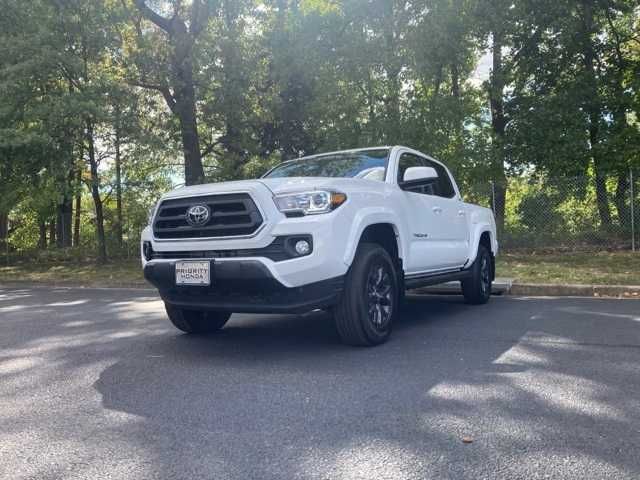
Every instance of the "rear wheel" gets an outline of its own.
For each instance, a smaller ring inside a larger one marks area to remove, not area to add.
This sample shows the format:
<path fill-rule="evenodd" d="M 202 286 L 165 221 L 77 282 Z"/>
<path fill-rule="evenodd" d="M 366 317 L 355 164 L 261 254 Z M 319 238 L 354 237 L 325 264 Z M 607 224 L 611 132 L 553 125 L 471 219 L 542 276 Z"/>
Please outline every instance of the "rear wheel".
<path fill-rule="evenodd" d="M 177 308 L 165 303 L 165 308 L 170 320 L 175 327 L 184 332 L 197 334 L 200 333 L 209 333 L 220 330 L 226 323 L 231 316 L 231 312 L 189 310 L 187 309 Z"/>
<path fill-rule="evenodd" d="M 340 301 L 334 310 L 334 314 L 337 330 L 343 342 L 350 345 L 374 346 L 385 342 L 391 334 L 392 326 L 397 313 L 399 297 L 398 292 L 398 278 L 393 261 L 385 249 L 376 244 L 363 243 L 358 248 L 357 254 L 345 280 L 345 289 Z"/>
<path fill-rule="evenodd" d="M 465 300 L 469 303 L 474 304 L 485 304 L 489 299 L 491 294 L 492 282 L 492 269 L 491 254 L 487 248 L 483 245 L 479 245 L 477 256 L 471 268 L 471 277 L 462 281 L 462 289 Z"/>

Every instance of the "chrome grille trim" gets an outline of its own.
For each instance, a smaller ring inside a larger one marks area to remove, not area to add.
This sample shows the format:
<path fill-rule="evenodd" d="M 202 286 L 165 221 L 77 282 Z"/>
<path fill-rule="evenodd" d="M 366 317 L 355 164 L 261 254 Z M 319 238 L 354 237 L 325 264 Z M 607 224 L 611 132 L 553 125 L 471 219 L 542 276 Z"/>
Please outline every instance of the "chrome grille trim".
<path fill-rule="evenodd" d="M 155 241 L 163 242 L 188 240 L 189 241 L 249 238 L 256 236 L 265 226 L 266 218 L 249 192 L 242 191 L 167 198 L 161 201 L 152 220 L 152 233 Z M 211 210 L 211 217 L 207 223 L 201 226 L 192 226 L 187 223 L 185 213 L 189 207 L 198 204 L 207 205 Z"/>

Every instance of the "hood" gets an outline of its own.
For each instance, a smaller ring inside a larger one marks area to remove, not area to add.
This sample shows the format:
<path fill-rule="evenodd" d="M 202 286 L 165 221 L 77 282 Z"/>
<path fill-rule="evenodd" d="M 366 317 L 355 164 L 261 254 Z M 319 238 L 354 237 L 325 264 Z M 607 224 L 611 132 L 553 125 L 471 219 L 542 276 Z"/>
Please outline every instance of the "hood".
<path fill-rule="evenodd" d="M 289 177 L 287 178 L 266 178 L 251 180 L 234 181 L 204 184 L 178 188 L 164 195 L 162 199 L 187 196 L 195 196 L 220 193 L 230 193 L 236 191 L 253 191 L 266 187 L 274 194 L 314 190 L 333 189 L 345 192 L 354 191 L 370 191 L 371 189 L 384 190 L 387 185 L 378 181 L 355 178 L 304 177 Z"/>
<path fill-rule="evenodd" d="M 384 189 L 385 185 L 383 182 L 354 178 L 307 177 L 290 177 L 288 178 L 265 178 L 258 180 L 266 186 L 275 194 L 304 191 L 329 189 L 333 189 L 345 192 L 357 190 L 370 190 L 374 188 Z"/>
<path fill-rule="evenodd" d="M 178 197 L 195 196 L 224 193 L 229 193 L 245 191 L 254 191 L 257 189 L 264 189 L 264 185 L 257 180 L 244 180 L 240 181 L 234 181 L 211 183 L 188 186 L 175 189 L 163 195 L 163 199 L 173 198 Z"/>

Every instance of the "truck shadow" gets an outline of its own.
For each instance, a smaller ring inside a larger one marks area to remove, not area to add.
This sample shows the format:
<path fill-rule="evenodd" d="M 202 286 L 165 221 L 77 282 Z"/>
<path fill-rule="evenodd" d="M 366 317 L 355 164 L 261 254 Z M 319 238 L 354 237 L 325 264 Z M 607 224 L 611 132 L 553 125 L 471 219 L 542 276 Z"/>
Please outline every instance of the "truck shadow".
<path fill-rule="evenodd" d="M 501 477 L 515 477 L 532 471 L 552 473 L 568 459 L 596 472 L 625 478 L 639 472 L 640 464 L 624 443 L 636 439 L 640 406 L 637 395 L 640 384 L 633 371 L 640 357 L 639 321 L 624 307 L 616 319 L 630 345 L 607 349 L 602 342 L 619 343 L 619 333 L 608 339 L 602 333 L 611 321 L 597 303 L 586 316 L 581 303 L 556 305 L 555 300 L 500 299 L 481 307 L 467 307 L 459 296 L 411 298 L 389 343 L 372 349 L 341 346 L 329 315 L 320 312 L 302 316 L 235 316 L 219 335 L 192 337 L 175 333 L 135 341 L 128 353 L 102 372 L 95 384 L 105 408 L 134 415 L 135 421 L 122 423 L 114 433 L 126 437 L 149 452 L 154 462 L 148 466 L 151 476 L 205 478 L 467 478 L 499 471 Z M 594 349 L 602 352 L 608 364 L 593 358 Z M 463 445 L 461 436 L 477 438 L 473 445 Z"/>

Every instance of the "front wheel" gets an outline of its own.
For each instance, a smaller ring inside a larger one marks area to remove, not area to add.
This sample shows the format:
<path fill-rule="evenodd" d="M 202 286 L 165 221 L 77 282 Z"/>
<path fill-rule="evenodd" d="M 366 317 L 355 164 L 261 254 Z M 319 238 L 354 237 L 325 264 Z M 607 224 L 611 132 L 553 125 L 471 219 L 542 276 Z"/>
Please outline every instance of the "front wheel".
<path fill-rule="evenodd" d="M 386 250 L 376 244 L 364 243 L 358 247 L 356 256 L 346 278 L 344 292 L 339 302 L 334 309 L 334 314 L 337 330 L 343 342 L 350 345 L 369 346 L 381 344 L 389 338 L 398 307 L 398 277 L 394 263 Z"/>
<path fill-rule="evenodd" d="M 462 289 L 465 300 L 469 303 L 474 304 L 482 304 L 487 303 L 491 295 L 492 283 L 492 277 L 491 254 L 487 248 L 483 245 L 479 245 L 477 256 L 470 270 L 471 277 L 462 281 Z"/>
<path fill-rule="evenodd" d="M 173 325 L 180 330 L 186 333 L 194 334 L 205 333 L 209 333 L 220 330 L 226 323 L 231 316 L 230 312 L 192 310 L 174 307 L 165 302 L 165 308 L 168 316 Z"/>

